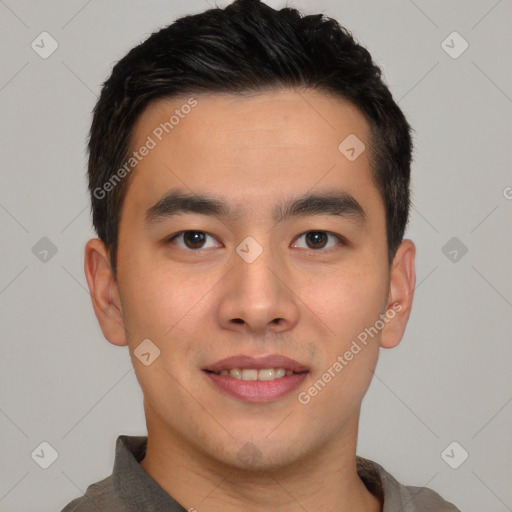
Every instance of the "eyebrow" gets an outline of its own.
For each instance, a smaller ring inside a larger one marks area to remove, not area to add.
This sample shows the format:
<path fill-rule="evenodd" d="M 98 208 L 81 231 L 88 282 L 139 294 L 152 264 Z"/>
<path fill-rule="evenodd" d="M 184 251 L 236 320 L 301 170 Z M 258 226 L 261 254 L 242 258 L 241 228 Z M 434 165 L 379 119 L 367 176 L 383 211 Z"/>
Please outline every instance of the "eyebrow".
<path fill-rule="evenodd" d="M 365 211 L 352 195 L 344 191 L 326 191 L 321 193 L 309 194 L 296 198 L 289 199 L 276 205 L 273 210 L 272 215 L 274 223 L 279 223 L 293 217 L 317 215 L 328 215 L 346 218 L 358 223 L 364 223 L 366 219 Z M 149 225 L 182 214 L 188 213 L 205 215 L 227 220 L 236 221 L 241 217 L 237 211 L 232 210 L 229 205 L 220 199 L 203 195 L 191 194 L 175 190 L 171 190 L 145 212 L 145 224 Z"/>

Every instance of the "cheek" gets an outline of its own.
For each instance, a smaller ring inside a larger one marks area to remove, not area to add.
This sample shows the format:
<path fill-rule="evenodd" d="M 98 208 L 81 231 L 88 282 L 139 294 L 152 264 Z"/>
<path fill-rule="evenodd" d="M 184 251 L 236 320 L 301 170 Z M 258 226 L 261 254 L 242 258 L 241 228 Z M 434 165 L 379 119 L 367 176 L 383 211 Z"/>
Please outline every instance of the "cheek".
<path fill-rule="evenodd" d="M 322 274 L 314 278 L 310 276 L 303 284 L 301 294 L 310 310 L 326 324 L 330 330 L 331 335 L 336 335 L 338 345 L 342 345 L 351 340 L 366 327 L 373 324 L 379 317 L 384 302 L 386 291 L 386 274 L 372 262 L 365 264 L 359 261 L 337 268 L 323 269 Z"/>
<path fill-rule="evenodd" d="M 209 342 L 210 334 L 205 341 L 202 327 L 210 319 L 215 295 L 213 291 L 222 275 L 214 272 L 203 272 L 191 270 L 185 272 L 171 265 L 156 265 L 148 260 L 146 264 L 139 260 L 123 286 L 123 305 L 126 301 L 125 321 L 129 334 L 129 339 L 134 341 L 132 346 L 146 338 L 151 339 L 159 348 L 163 357 L 161 362 L 165 361 L 167 366 L 185 368 L 183 361 L 193 360 L 190 356 L 197 352 L 198 339 L 205 348 Z M 176 366 L 177 360 L 182 362 Z M 136 271 L 140 268 L 145 271 Z"/>
<path fill-rule="evenodd" d="M 154 339 L 159 346 L 172 337 L 173 332 L 200 297 L 196 281 L 196 287 L 188 283 L 185 276 L 164 268 L 155 266 L 149 259 L 143 261 L 132 256 L 130 262 L 130 269 L 126 264 L 126 271 L 120 278 L 123 306 L 124 319 L 131 338 L 147 338 Z"/>
<path fill-rule="evenodd" d="M 311 392 L 311 404 L 322 412 L 325 430 L 339 427 L 340 418 L 347 417 L 349 411 L 354 412 L 359 406 L 370 384 L 379 354 L 378 335 L 371 338 L 363 337 L 366 329 L 374 325 L 379 318 L 386 291 L 386 275 L 381 273 L 372 265 L 364 266 L 359 261 L 356 268 L 333 271 L 323 277 L 323 286 L 311 287 L 303 292 L 308 299 L 308 306 L 322 321 L 330 330 L 323 330 L 327 337 L 322 341 L 321 360 L 307 393 Z"/>

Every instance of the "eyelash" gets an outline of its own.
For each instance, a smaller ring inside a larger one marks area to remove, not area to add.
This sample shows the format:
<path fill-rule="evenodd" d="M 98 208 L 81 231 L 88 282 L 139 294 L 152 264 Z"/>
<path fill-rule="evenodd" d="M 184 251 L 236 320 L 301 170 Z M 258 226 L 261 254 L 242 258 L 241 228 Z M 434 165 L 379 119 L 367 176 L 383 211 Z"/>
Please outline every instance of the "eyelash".
<path fill-rule="evenodd" d="M 305 232 L 304 232 L 297 237 L 297 240 L 309 233 L 324 233 L 328 235 L 338 239 L 342 247 L 348 244 L 347 240 L 342 236 L 329 231 L 323 230 L 310 230 Z M 210 234 L 205 231 L 197 230 L 184 230 L 179 232 L 172 235 L 166 239 L 165 243 L 168 244 L 172 243 L 175 239 L 187 233 L 201 233 L 211 237 L 216 238 Z M 306 248 L 306 250 L 310 250 L 316 252 L 328 252 L 336 247 L 331 247 L 326 249 L 322 248 L 318 249 L 312 249 Z M 178 247 L 180 249 L 189 252 L 200 252 L 203 248 L 194 249 Z"/>

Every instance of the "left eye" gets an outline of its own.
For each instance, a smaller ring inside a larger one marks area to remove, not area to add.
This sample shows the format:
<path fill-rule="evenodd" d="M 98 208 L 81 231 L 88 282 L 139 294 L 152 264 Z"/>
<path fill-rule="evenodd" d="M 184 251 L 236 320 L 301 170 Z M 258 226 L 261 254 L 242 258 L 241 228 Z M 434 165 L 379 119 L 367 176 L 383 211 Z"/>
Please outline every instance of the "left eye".
<path fill-rule="evenodd" d="M 297 240 L 303 237 L 305 237 L 307 245 L 308 243 L 310 247 L 304 247 L 307 249 L 325 249 L 327 242 L 327 237 L 330 236 L 336 238 L 343 246 L 344 241 L 342 237 L 326 231 L 309 231 L 302 234 Z"/>

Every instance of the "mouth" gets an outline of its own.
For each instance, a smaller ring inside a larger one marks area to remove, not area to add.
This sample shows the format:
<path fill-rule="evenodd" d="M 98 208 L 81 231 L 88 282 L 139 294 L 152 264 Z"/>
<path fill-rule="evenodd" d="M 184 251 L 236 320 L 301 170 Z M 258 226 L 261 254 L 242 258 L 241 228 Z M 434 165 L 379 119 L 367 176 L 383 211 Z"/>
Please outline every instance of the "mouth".
<path fill-rule="evenodd" d="M 302 384 L 310 371 L 308 367 L 290 358 L 280 355 L 274 355 L 257 358 L 241 355 L 227 358 L 219 361 L 202 369 L 209 378 L 208 380 L 214 384 L 216 389 L 235 398 L 256 403 L 263 403 L 273 401 L 290 393 Z"/>
<path fill-rule="evenodd" d="M 282 368 L 266 368 L 262 369 L 244 368 L 233 368 L 229 369 L 225 369 L 220 371 L 204 370 L 208 373 L 212 373 L 216 375 L 220 375 L 229 376 L 235 379 L 247 381 L 270 381 L 297 374 L 308 373 L 308 371 L 296 372 Z"/>

